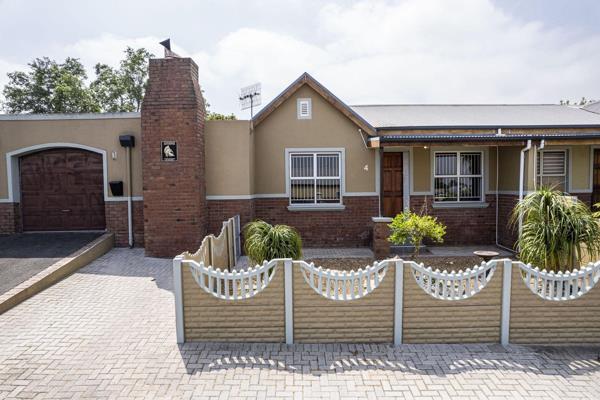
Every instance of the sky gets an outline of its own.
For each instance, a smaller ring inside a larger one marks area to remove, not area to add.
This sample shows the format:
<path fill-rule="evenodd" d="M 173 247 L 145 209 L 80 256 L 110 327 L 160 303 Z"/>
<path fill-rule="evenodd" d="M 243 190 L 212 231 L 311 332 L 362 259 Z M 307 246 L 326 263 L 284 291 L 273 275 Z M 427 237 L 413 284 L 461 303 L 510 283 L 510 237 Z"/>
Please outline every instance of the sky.
<path fill-rule="evenodd" d="M 68 56 L 79 58 L 93 76 L 92 66 L 99 62 L 117 66 L 126 47 L 145 47 L 157 56 L 163 56 L 159 41 L 170 37 L 175 51 L 182 56 L 192 57 L 199 66 L 200 83 L 211 106 L 211 111 L 236 114 L 240 118 L 248 118 L 248 112 L 239 110 L 239 88 L 258 82 L 262 84 L 263 106 L 301 74 L 308 72 L 348 104 L 541 103 L 558 103 L 561 99 L 600 98 L 600 0 L 443 0 L 359 1 L 325 0 L 165 1 L 139 0 L 67 1 L 0 0 L 0 87 L 8 81 L 5 73 L 24 68 L 33 58 L 45 56 L 61 61 Z"/>

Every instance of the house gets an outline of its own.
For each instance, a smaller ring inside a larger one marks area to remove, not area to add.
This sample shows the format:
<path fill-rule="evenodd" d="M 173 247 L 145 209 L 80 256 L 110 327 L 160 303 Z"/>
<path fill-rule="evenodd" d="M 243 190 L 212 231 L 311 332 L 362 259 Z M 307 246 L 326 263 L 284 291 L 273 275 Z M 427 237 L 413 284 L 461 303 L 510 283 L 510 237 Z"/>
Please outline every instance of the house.
<path fill-rule="evenodd" d="M 552 184 L 590 204 L 600 201 L 600 114 L 585 109 L 555 105 L 347 105 L 307 73 L 301 75 L 249 121 L 204 121 L 204 105 L 199 86 L 197 65 L 189 58 L 151 59 L 149 84 L 141 113 L 58 115 L 0 115 L 0 190 L 0 232 L 51 230 L 102 229 L 115 232 L 118 245 L 144 245 L 148 255 L 168 256 L 197 247 L 204 234 L 218 231 L 223 220 L 238 213 L 244 223 L 256 218 L 297 227 L 306 246 L 371 246 L 374 226 L 407 208 L 436 216 L 447 225 L 447 244 L 499 244 L 512 247 L 514 234 L 507 221 L 517 199 L 542 184 Z"/>

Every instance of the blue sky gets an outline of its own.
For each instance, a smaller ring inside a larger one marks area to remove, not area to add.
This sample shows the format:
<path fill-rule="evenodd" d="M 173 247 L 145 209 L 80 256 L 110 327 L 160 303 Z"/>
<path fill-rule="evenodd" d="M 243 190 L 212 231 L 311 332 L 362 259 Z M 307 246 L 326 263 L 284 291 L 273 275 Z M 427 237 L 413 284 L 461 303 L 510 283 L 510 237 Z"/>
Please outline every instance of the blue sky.
<path fill-rule="evenodd" d="M 263 83 L 264 101 L 268 101 L 304 71 L 308 71 L 348 103 L 556 103 L 561 99 L 600 98 L 600 23 L 600 2 L 589 0 L 558 1 L 546 0 L 497 0 L 318 1 L 314 0 L 202 1 L 61 1 L 0 0 L 0 37 L 4 39 L 0 57 L 0 84 L 4 84 L 6 72 L 22 68 L 34 57 L 47 56 L 60 60 L 68 56 L 79 57 L 89 69 L 97 62 L 117 64 L 125 46 L 144 46 L 160 56 L 158 41 L 170 36 L 178 53 L 194 58 L 200 68 L 200 80 L 214 111 L 233 112 L 243 118 L 236 100 L 239 87 L 258 82 Z"/>

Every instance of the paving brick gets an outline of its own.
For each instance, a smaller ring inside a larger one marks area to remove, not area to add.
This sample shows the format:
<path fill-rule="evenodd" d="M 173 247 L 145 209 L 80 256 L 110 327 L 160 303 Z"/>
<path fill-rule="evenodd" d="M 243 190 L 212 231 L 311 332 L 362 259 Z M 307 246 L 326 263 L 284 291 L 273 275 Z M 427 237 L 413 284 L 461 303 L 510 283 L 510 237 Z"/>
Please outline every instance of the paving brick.
<path fill-rule="evenodd" d="M 143 249 L 115 249 L 78 272 L 0 316 L 0 398 L 148 398 L 265 399 L 269 398 L 340 399 L 368 398 L 407 399 L 600 399 L 600 363 L 597 358 L 600 349 L 591 347 L 540 347 L 485 345 L 405 345 L 397 348 L 376 344 L 313 344 L 289 346 L 282 344 L 240 344 L 190 343 L 180 346 L 176 344 L 170 260 L 143 257 Z"/>

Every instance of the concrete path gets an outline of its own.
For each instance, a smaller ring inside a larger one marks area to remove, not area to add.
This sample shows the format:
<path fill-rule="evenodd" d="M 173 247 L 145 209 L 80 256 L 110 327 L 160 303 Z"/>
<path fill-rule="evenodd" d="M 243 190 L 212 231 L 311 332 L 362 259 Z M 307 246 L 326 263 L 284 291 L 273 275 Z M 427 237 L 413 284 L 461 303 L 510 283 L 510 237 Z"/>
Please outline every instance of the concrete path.
<path fill-rule="evenodd" d="M 101 235 L 103 233 L 89 232 L 78 232 L 76 233 L 32 233 L 13 235 L 0 235 L 0 295 L 8 291 L 58 261 L 74 252 Z"/>
<path fill-rule="evenodd" d="M 115 249 L 78 272 L 0 316 L 0 398 L 148 398 L 257 399 L 278 398 L 353 399 L 358 398 L 439 399 L 600 399 L 600 365 L 597 348 L 536 348 L 513 346 L 505 349 L 498 345 L 440 346 L 419 346 L 407 345 L 397 348 L 385 345 L 226 345 L 190 343 L 180 347 L 175 344 L 174 313 L 170 260 L 144 258 L 142 249 Z"/>

